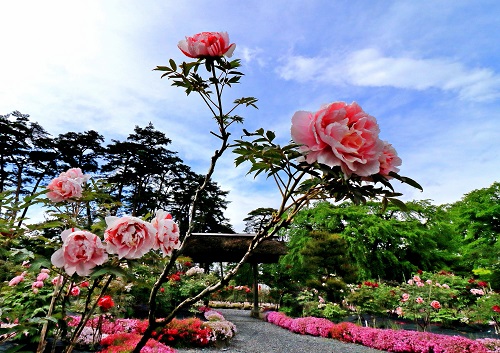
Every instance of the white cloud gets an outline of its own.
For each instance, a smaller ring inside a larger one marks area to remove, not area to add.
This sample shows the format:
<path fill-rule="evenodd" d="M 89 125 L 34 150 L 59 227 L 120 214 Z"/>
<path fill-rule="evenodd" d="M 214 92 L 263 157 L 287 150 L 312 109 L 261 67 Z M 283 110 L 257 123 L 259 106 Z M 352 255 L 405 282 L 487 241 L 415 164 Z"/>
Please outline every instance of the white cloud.
<path fill-rule="evenodd" d="M 457 93 L 461 99 L 473 101 L 490 101 L 500 97 L 500 75 L 488 68 L 468 68 L 461 63 L 450 59 L 418 59 L 403 56 L 397 57 L 383 56 L 377 49 L 364 49 L 352 53 L 343 58 L 333 57 L 315 57 L 293 56 L 286 59 L 286 63 L 279 71 L 280 76 L 287 80 L 296 80 L 300 82 L 317 81 L 322 83 L 339 84 L 348 84 L 357 86 L 374 87 L 388 86 L 397 88 L 421 90 L 433 88 Z"/>

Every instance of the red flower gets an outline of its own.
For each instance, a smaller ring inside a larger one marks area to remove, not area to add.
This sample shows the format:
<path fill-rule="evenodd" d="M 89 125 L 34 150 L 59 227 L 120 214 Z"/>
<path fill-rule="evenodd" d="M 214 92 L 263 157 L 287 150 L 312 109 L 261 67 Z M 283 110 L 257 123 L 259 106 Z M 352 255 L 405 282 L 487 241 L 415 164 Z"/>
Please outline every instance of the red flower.
<path fill-rule="evenodd" d="M 468 283 L 475 283 L 475 279 L 472 278 L 468 280 Z"/>
<path fill-rule="evenodd" d="M 485 281 L 481 281 L 477 283 L 478 286 L 483 287 L 487 287 L 488 285 L 489 284 Z"/>
<path fill-rule="evenodd" d="M 423 271 L 419 269 L 420 270 L 417 270 L 418 275 L 419 274 L 422 274 L 423 272 Z"/>
<path fill-rule="evenodd" d="M 500 313 L 500 306 L 498 305 L 494 305 L 492 308 L 493 311 L 499 313 Z"/>
<path fill-rule="evenodd" d="M 112 300 L 111 296 L 107 295 L 102 297 L 98 300 L 97 304 L 103 311 L 107 311 L 115 305 L 113 300 Z"/>

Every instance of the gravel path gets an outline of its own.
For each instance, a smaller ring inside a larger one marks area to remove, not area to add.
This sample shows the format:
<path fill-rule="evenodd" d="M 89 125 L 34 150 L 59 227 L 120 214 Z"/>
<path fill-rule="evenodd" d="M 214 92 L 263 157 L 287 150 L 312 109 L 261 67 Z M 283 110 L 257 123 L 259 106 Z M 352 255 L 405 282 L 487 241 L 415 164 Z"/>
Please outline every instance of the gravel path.
<path fill-rule="evenodd" d="M 238 332 L 227 347 L 221 348 L 176 349 L 178 353 L 220 352 L 237 353 L 343 353 L 374 353 L 382 351 L 358 345 L 345 343 L 332 339 L 297 334 L 262 320 L 250 317 L 250 312 L 245 310 L 225 309 L 216 309 L 221 311 L 225 318 L 236 325 Z"/>

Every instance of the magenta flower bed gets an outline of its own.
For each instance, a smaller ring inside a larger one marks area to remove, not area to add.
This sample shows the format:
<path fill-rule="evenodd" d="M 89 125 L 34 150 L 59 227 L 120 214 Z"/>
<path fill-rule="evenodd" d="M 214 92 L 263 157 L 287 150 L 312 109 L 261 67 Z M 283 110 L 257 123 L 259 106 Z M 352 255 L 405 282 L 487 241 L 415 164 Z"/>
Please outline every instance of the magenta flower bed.
<path fill-rule="evenodd" d="M 293 319 L 280 312 L 269 312 L 264 319 L 269 322 L 289 330 L 293 332 L 337 339 L 346 342 L 354 343 L 373 348 L 391 352 L 406 353 L 485 353 L 494 352 L 478 341 L 459 336 L 452 336 L 436 334 L 424 332 L 384 329 L 378 329 L 366 327 L 361 327 L 351 323 L 345 323 L 335 324 L 326 319 L 310 317 L 300 318 Z"/>

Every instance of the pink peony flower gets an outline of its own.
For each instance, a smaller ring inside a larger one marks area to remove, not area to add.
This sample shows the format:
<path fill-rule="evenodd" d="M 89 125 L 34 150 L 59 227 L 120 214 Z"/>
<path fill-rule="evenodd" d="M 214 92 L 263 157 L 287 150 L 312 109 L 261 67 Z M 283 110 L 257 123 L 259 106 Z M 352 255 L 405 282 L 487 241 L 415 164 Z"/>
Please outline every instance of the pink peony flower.
<path fill-rule="evenodd" d="M 434 300 L 430 303 L 430 304 L 432 308 L 436 309 L 436 310 L 441 308 L 441 304 L 438 301 Z"/>
<path fill-rule="evenodd" d="M 191 58 L 214 57 L 219 57 L 224 56 L 231 57 L 236 46 L 235 44 L 229 44 L 229 37 L 227 32 L 201 32 L 178 42 L 178 48 L 187 56 Z"/>
<path fill-rule="evenodd" d="M 82 172 L 80 168 L 72 168 L 61 174 L 68 177 L 75 180 L 82 184 L 87 181 L 90 177 Z"/>
<path fill-rule="evenodd" d="M 49 278 L 49 274 L 45 272 L 40 272 L 37 276 L 36 280 L 39 281 L 43 282 L 44 281 L 48 278 Z"/>
<path fill-rule="evenodd" d="M 410 295 L 407 293 L 403 293 L 402 296 L 402 297 L 401 301 L 405 302 L 409 300 L 408 299 L 410 298 Z"/>
<path fill-rule="evenodd" d="M 161 249 L 163 256 L 170 256 L 173 249 L 177 249 L 180 247 L 179 238 L 179 229 L 177 224 L 173 220 L 171 215 L 167 212 L 163 210 L 158 210 L 156 213 L 156 217 L 152 220 L 152 224 L 156 231 L 154 249 Z"/>
<path fill-rule="evenodd" d="M 380 169 L 379 174 L 383 175 L 387 177 L 391 171 L 398 174 L 399 170 L 398 166 L 402 165 L 402 161 L 400 157 L 399 158 L 396 151 L 392 145 L 384 141 L 384 145 L 382 153 L 379 158 L 380 165 Z"/>
<path fill-rule="evenodd" d="M 80 288 L 77 286 L 73 286 L 70 291 L 70 295 L 74 296 L 78 296 L 80 293 Z"/>
<path fill-rule="evenodd" d="M 418 297 L 415 299 L 416 303 L 421 304 L 424 302 L 423 298 L 419 297 Z"/>
<path fill-rule="evenodd" d="M 302 111 L 297 112 L 293 115 L 291 131 L 292 138 L 297 144 L 301 144 L 300 151 L 305 154 L 305 159 L 307 163 L 317 162 L 332 167 L 340 166 L 346 176 L 353 174 L 366 177 L 380 172 L 380 160 L 385 144 L 378 138 L 379 128 L 375 118 L 365 113 L 357 103 L 347 104 L 343 102 L 334 102 L 323 107 L 315 113 Z"/>
<path fill-rule="evenodd" d="M 42 288 L 44 285 L 45 284 L 41 281 L 36 281 L 32 283 L 32 287 L 33 289 L 36 288 Z"/>
<path fill-rule="evenodd" d="M 47 198 L 53 202 L 60 202 L 71 198 L 77 199 L 82 196 L 82 185 L 89 179 L 89 175 L 84 175 L 80 169 L 81 168 L 72 168 L 66 172 L 62 172 L 59 176 L 55 178 L 48 184 L 47 188 L 49 191 L 47 194 Z"/>
<path fill-rule="evenodd" d="M 152 249 L 155 244 L 156 229 L 153 225 L 138 218 L 129 216 L 125 216 L 120 218 L 111 216 L 105 218 L 108 227 L 104 234 L 105 240 L 107 243 L 107 252 L 114 254 L 118 254 L 119 258 L 135 259 L 139 258 Z"/>
<path fill-rule="evenodd" d="M 92 233 L 74 228 L 69 230 L 64 231 L 61 235 L 63 242 L 63 246 L 52 255 L 51 260 L 52 264 L 57 267 L 64 267 L 67 274 L 71 276 L 76 272 L 80 276 L 89 276 L 95 266 L 100 265 L 107 261 L 109 255 L 105 252 L 105 248 L 98 236 Z"/>
<path fill-rule="evenodd" d="M 404 315 L 404 312 L 402 308 L 401 307 L 397 307 L 396 310 L 396 314 L 400 316 Z"/>
<path fill-rule="evenodd" d="M 73 179 L 65 177 L 57 177 L 51 181 L 47 187 L 51 191 L 47 193 L 47 197 L 50 201 L 55 202 L 61 202 L 61 201 L 73 198 L 77 199 L 82 196 L 82 186 L 77 182 Z"/>
<path fill-rule="evenodd" d="M 60 286 L 63 282 L 63 276 L 59 275 L 55 277 L 51 280 L 51 282 L 54 286 L 59 284 Z"/>
<path fill-rule="evenodd" d="M 8 285 L 11 286 L 15 286 L 21 282 L 24 281 L 24 274 L 16 276 L 10 280 Z"/>

